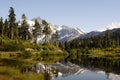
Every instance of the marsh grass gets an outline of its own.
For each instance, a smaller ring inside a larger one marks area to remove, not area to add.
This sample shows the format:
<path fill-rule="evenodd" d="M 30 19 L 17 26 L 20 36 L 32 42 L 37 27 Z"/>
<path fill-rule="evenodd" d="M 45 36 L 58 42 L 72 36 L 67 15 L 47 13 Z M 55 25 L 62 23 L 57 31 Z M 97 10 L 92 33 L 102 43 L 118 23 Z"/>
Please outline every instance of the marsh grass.
<path fill-rule="evenodd" d="M 23 74 L 17 69 L 16 68 L 6 67 L 1 66 L 0 69 L 0 80 L 44 80 L 44 75 L 42 74 L 30 73 L 32 74 L 24 74 L 26 73 Z"/>

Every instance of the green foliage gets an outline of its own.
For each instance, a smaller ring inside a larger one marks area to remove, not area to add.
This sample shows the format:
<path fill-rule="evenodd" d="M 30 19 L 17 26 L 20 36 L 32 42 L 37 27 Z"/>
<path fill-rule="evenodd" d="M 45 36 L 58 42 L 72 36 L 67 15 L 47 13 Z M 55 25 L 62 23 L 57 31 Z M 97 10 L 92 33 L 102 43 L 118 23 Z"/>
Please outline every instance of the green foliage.
<path fill-rule="evenodd" d="M 32 57 L 32 53 L 29 51 L 24 51 L 23 50 L 22 55 L 24 59 L 31 58 Z"/>
<path fill-rule="evenodd" d="M 27 40 L 31 38 L 28 36 L 30 36 L 30 32 L 28 30 L 29 26 L 26 20 L 26 17 L 24 13 L 22 16 L 22 23 L 19 29 L 19 37 L 24 40 Z"/>
<path fill-rule="evenodd" d="M 41 51 L 42 47 L 42 46 L 37 44 L 33 44 L 32 49 L 39 51 Z"/>
<path fill-rule="evenodd" d="M 1 58 L 0 60 L 1 66 L 4 66 L 16 68 L 21 68 L 22 66 L 23 65 L 28 63 L 23 62 L 25 61 L 15 59 L 5 58 Z"/>
<path fill-rule="evenodd" d="M 31 43 L 27 40 L 29 40 L 33 37 L 34 38 L 36 38 L 35 41 L 36 43 L 37 38 L 37 36 L 41 33 L 44 33 L 46 35 L 45 38 L 46 43 L 48 40 L 49 42 L 48 37 L 51 33 L 51 30 L 47 22 L 44 19 L 42 22 L 44 26 L 44 28 L 43 32 L 42 31 L 42 30 L 38 21 L 36 19 L 35 21 L 35 25 L 32 27 L 34 27 L 33 32 L 33 36 L 32 36 L 28 30 L 29 26 L 26 19 L 27 19 L 25 14 L 22 15 L 22 21 L 21 25 L 18 25 L 18 23 L 16 23 L 16 19 L 14 9 L 13 7 L 10 7 L 9 13 L 8 17 L 9 17 L 7 21 L 7 18 L 3 24 L 3 22 L 2 17 L 0 21 L 1 25 L 0 23 L 1 34 L 2 36 L 0 38 L 0 51 L 23 51 L 28 49 L 31 50 L 35 51 L 50 50 L 54 51 L 58 49 L 56 47 L 52 45 L 47 43 L 43 45 L 42 46 L 37 44 Z M 27 55 L 29 56 L 29 54 L 28 53 L 30 52 L 24 52 L 22 53 L 25 53 L 25 58 L 27 58 L 26 54 Z"/>
<path fill-rule="evenodd" d="M 5 43 L 4 47 L 4 51 L 13 51 L 24 50 L 24 48 L 25 50 L 24 45 L 20 44 L 22 43 L 17 41 L 18 40 L 12 40 L 14 41 L 10 41 L 6 43 L 5 41 L 4 45 Z"/>
<path fill-rule="evenodd" d="M 105 48 L 112 46 L 111 42 L 112 44 L 110 36 L 110 32 L 108 30 L 106 31 L 105 32 L 103 38 L 104 39 L 103 42 Z"/>
<path fill-rule="evenodd" d="M 43 50 L 49 50 L 53 51 L 57 49 L 56 48 L 53 44 L 47 43 L 45 43 L 41 46 L 43 46 Z"/>
<path fill-rule="evenodd" d="M 18 70 L 12 70 L 11 68 L 7 67 L 8 68 L 4 67 L 0 67 L 0 74 L 5 75 L 7 75 L 11 76 L 12 75 L 20 73 L 19 72 Z"/>
<path fill-rule="evenodd" d="M 8 36 L 9 35 L 8 32 L 9 34 L 9 29 L 8 24 L 9 26 L 7 19 L 5 19 L 4 26 L 4 36 Z"/>
<path fill-rule="evenodd" d="M 57 47 L 59 46 L 59 39 L 60 37 L 58 31 L 57 31 L 53 34 L 52 35 L 51 40 L 53 44 Z"/>
<path fill-rule="evenodd" d="M 3 20 L 1 16 L 0 21 L 0 36 L 3 36 L 3 27 L 4 29 L 3 24 Z"/>
<path fill-rule="evenodd" d="M 22 41 L 15 39 L 17 40 L 12 40 L 6 37 L 0 37 L 0 46 L 1 44 L 0 49 L 2 51 L 15 51 L 24 50 L 25 48 L 23 44 L 22 45 Z"/>
<path fill-rule="evenodd" d="M 40 33 L 41 35 L 42 30 L 40 25 L 38 21 L 37 22 L 37 18 L 35 21 L 35 25 L 33 27 L 35 28 L 32 30 L 35 41 L 34 40 L 35 44 L 37 41 L 37 37 Z"/>
<path fill-rule="evenodd" d="M 75 49 L 71 49 L 73 50 L 69 50 L 69 59 L 76 59 L 77 50 Z"/>
<path fill-rule="evenodd" d="M 15 35 L 17 31 L 15 30 L 17 30 L 16 21 L 15 23 L 16 19 L 15 16 L 16 16 L 14 12 L 14 8 L 12 7 L 10 7 L 9 14 L 9 22 L 10 34 L 10 39 L 14 39 L 15 37 Z"/>
<path fill-rule="evenodd" d="M 57 44 L 58 42 L 58 40 L 60 37 L 58 33 L 58 31 L 57 31 L 53 34 L 52 35 L 52 42 L 53 42 Z"/>
<path fill-rule="evenodd" d="M 43 33 L 44 35 L 45 33 L 45 42 L 48 42 L 48 37 L 51 33 L 51 29 L 48 24 L 44 19 L 42 22 L 44 26 Z"/>
<path fill-rule="evenodd" d="M 17 69 L 9 67 L 0 67 L 0 79 L 3 80 L 45 80 L 44 77 L 44 75 L 42 74 L 37 74 L 33 73 L 31 74 L 27 74 L 19 73 L 21 72 Z"/>
<path fill-rule="evenodd" d="M 67 50 L 68 51 L 72 49 L 81 49 L 82 53 L 89 53 L 89 49 L 103 49 L 107 48 L 105 49 L 112 48 L 116 48 L 120 46 L 120 38 L 119 33 L 120 35 L 120 29 L 116 29 L 112 31 L 108 30 L 102 33 L 100 34 L 102 35 L 97 36 L 93 36 L 89 38 L 80 39 L 76 39 L 72 41 L 62 43 L 61 42 L 59 46 L 63 49 Z"/>
<path fill-rule="evenodd" d="M 30 42 L 23 40 L 22 43 L 25 47 L 26 48 L 31 48 L 32 46 L 32 44 Z"/>

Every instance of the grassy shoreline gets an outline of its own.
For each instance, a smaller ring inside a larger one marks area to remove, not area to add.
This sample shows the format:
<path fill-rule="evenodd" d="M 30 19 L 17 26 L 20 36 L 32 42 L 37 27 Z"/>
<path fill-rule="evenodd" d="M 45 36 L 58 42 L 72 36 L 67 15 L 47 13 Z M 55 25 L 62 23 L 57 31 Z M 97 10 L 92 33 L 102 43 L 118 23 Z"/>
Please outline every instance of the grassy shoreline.
<path fill-rule="evenodd" d="M 42 45 L 38 46 L 41 48 L 38 50 L 29 48 L 28 50 L 20 51 L 0 51 L 0 78 L 3 80 L 45 80 L 45 74 L 29 73 L 21 73 L 21 71 L 20 71 L 22 67 L 26 67 L 30 65 L 33 65 L 40 62 L 43 63 L 47 64 L 51 64 L 59 61 L 60 60 L 64 60 L 65 56 L 68 56 L 68 53 L 67 52 L 55 47 L 54 45 L 50 44 L 44 44 L 46 45 Z M 81 57 L 78 56 L 81 55 L 88 54 L 91 55 L 95 55 L 90 57 L 92 58 L 97 57 L 105 58 L 106 56 L 109 59 L 115 58 L 116 60 L 118 59 L 119 61 L 120 57 L 120 48 L 118 47 L 119 48 L 115 48 L 99 49 L 73 49 L 68 52 L 70 52 L 69 55 L 70 55 L 69 59 L 73 59 L 73 60 L 81 58 Z M 89 56 L 88 58 L 90 58 Z"/>
<path fill-rule="evenodd" d="M 38 50 L 35 48 L 36 49 L 29 47 L 31 48 L 27 47 L 27 50 L 19 51 L 21 50 L 17 51 L 0 51 L 0 79 L 5 80 L 46 80 L 45 74 L 36 73 L 32 72 L 34 73 L 29 72 L 31 73 L 21 73 L 21 69 L 24 68 L 28 67 L 32 65 L 34 65 L 40 62 L 40 63 L 51 64 L 57 62 L 62 59 L 64 59 L 64 58 L 68 53 L 65 51 L 63 51 L 52 44 L 42 44 L 44 45 L 40 45 L 36 48 L 40 48 Z"/>

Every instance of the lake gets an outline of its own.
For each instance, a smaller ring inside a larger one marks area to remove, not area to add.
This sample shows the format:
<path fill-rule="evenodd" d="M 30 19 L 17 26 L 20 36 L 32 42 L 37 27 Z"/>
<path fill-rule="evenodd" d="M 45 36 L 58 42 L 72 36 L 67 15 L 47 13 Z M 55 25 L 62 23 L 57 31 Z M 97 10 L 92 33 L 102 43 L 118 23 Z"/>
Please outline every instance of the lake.
<path fill-rule="evenodd" d="M 95 70 L 95 71 L 87 69 L 83 69 L 80 73 L 76 74 L 72 74 L 67 76 L 63 76 L 54 78 L 53 80 L 120 80 L 120 75 L 112 73 L 107 73 L 103 71 L 99 70 Z M 68 73 L 69 73 L 69 72 L 68 71 Z"/>
<path fill-rule="evenodd" d="M 118 58 L 114 58 L 110 56 L 108 57 L 109 56 L 105 57 L 90 57 L 82 56 L 79 61 L 78 59 L 76 60 L 71 60 L 70 62 L 68 61 L 63 61 L 59 63 L 56 64 L 58 64 L 57 67 L 59 71 L 61 73 L 60 77 L 58 74 L 58 77 L 54 77 L 53 80 L 120 80 L 120 59 Z"/>
<path fill-rule="evenodd" d="M 36 66 L 36 69 L 37 73 L 46 73 L 50 75 L 51 77 L 51 79 L 49 77 L 49 80 L 76 80 L 120 80 L 120 60 L 119 56 L 114 56 L 114 57 L 110 55 L 108 56 L 109 55 L 103 56 L 97 56 L 93 55 L 95 56 L 87 55 L 82 55 L 77 58 L 73 59 L 71 59 L 68 57 L 64 59 L 62 59 L 59 61 L 55 63 L 49 64 L 38 63 Z M 46 57 L 48 57 L 47 55 Z M 46 77 L 48 77 L 47 75 Z"/>

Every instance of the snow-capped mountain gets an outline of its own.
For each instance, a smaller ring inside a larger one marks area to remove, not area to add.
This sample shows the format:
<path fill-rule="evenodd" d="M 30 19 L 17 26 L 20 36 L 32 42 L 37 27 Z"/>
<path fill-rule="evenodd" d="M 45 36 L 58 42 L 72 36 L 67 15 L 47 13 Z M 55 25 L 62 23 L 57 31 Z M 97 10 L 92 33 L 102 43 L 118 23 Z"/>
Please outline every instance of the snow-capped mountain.
<path fill-rule="evenodd" d="M 92 31 L 90 32 L 79 36 L 80 39 L 93 37 L 94 36 L 103 35 L 106 30 L 110 30 L 109 31 L 111 35 L 112 33 L 118 31 L 120 28 L 120 23 L 112 23 L 112 24 L 107 26 L 106 28 L 99 30 Z"/>
<path fill-rule="evenodd" d="M 120 28 L 120 23 L 112 23 L 112 24 L 107 26 L 103 29 L 99 30 L 96 31 L 101 32 L 108 30 L 117 29 L 115 28 Z"/>
<path fill-rule="evenodd" d="M 65 42 L 63 41 L 69 41 L 74 39 L 78 37 L 83 34 L 85 34 L 83 31 L 78 28 L 73 28 L 68 26 L 62 25 L 64 26 L 53 25 L 55 24 L 48 23 L 52 31 L 52 34 L 56 32 L 57 30 L 58 32 L 60 37 L 59 41 Z M 40 24 L 43 30 L 44 28 L 44 27 L 42 23 L 42 20 L 44 20 L 39 17 L 29 20 L 27 20 L 27 21 L 29 25 L 29 31 L 32 32 L 33 26 L 35 23 L 35 19 L 37 19 Z M 43 39 L 45 35 L 43 34 L 41 35 L 39 35 L 37 41 L 38 43 L 43 42 L 44 42 Z"/>
<path fill-rule="evenodd" d="M 92 31 L 88 33 L 83 32 L 81 29 L 77 28 L 75 28 L 63 25 L 64 26 L 59 26 L 54 24 L 48 23 L 52 31 L 52 34 L 51 35 L 57 31 L 58 31 L 60 37 L 59 41 L 64 42 L 64 41 L 68 41 L 78 38 L 82 39 L 85 38 L 89 38 L 94 36 L 101 35 L 107 30 L 109 30 L 111 32 L 115 32 L 117 28 L 118 29 L 119 28 L 120 30 L 120 23 L 113 23 L 110 25 L 106 26 L 106 28 L 99 30 Z M 37 19 L 40 24 L 43 30 L 44 28 L 44 27 L 42 23 L 42 20 L 44 20 L 39 17 L 29 20 L 27 20 L 27 21 L 29 25 L 29 31 L 32 32 L 33 26 L 35 23 L 35 19 Z M 38 44 L 39 43 L 44 42 L 43 38 L 46 36 L 43 34 L 41 35 L 39 35 L 37 39 Z M 51 37 L 50 35 L 49 37 Z M 19 24 L 20 26 L 20 23 Z"/>
<path fill-rule="evenodd" d="M 60 37 L 61 35 L 60 40 L 63 41 L 69 41 L 74 39 L 80 36 L 81 35 L 86 34 L 84 32 L 77 28 L 74 28 L 63 25 L 63 26 L 60 27 L 63 28 L 59 31 Z"/>

